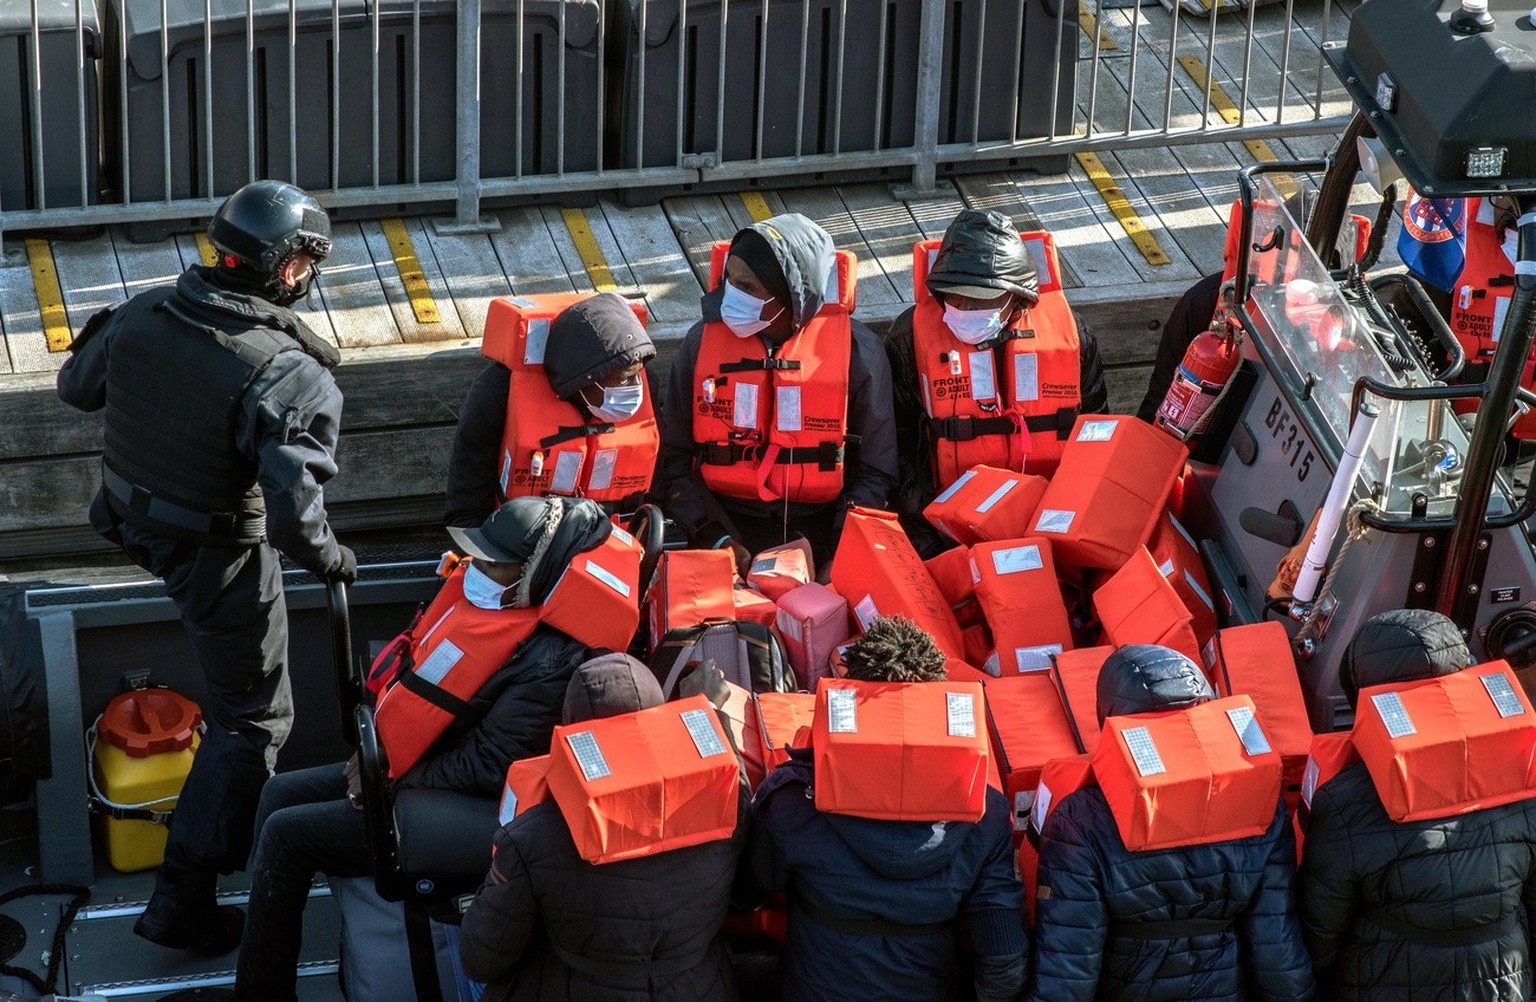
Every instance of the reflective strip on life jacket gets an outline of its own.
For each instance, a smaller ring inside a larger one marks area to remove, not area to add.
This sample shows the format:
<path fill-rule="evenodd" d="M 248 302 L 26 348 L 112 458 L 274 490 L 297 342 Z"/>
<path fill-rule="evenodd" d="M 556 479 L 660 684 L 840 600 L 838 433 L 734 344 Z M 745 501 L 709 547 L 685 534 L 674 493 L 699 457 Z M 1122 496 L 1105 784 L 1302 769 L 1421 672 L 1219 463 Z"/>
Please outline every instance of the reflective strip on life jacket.
<path fill-rule="evenodd" d="M 1365 764 L 1388 815 L 1395 821 L 1437 820 L 1536 796 L 1536 715 L 1523 689 L 1505 661 L 1493 661 L 1438 678 L 1362 689 L 1350 740 Z"/>
<path fill-rule="evenodd" d="M 541 621 L 595 650 L 623 651 L 628 648 L 639 624 L 640 571 L 643 549 L 637 540 L 627 532 L 615 526 L 600 545 L 574 555 L 540 608 Z"/>
<path fill-rule="evenodd" d="M 828 678 L 818 688 L 813 726 L 816 809 L 825 812 L 885 820 L 978 821 L 984 813 L 991 754 L 981 684 L 957 682 L 880 683 Z"/>
<path fill-rule="evenodd" d="M 1047 478 L 985 466 L 977 466 L 965 471 L 934 498 L 923 510 L 924 517 L 947 537 L 968 545 L 987 541 L 1016 539 L 1029 534 L 1028 527 L 1048 483 Z"/>
<path fill-rule="evenodd" d="M 1302 784 L 1308 756 L 1314 745 L 1314 738 L 1288 635 L 1280 622 L 1271 621 L 1223 629 L 1216 633 L 1212 647 L 1215 657 L 1209 673 L 1217 693 L 1222 696 L 1245 695 L 1252 698 L 1258 709 L 1266 732 L 1282 758 L 1285 771 L 1284 783 L 1288 796 Z"/>
<path fill-rule="evenodd" d="M 976 583 L 976 594 L 993 635 L 1000 673 L 1005 677 L 1025 673 L 1050 671 L 1052 657 L 1074 647 L 1070 622 L 1057 580 L 1050 542 L 1037 536 L 1006 542 L 978 544 L 970 549 L 971 573 Z"/>
<path fill-rule="evenodd" d="M 960 628 L 946 599 L 934 582 L 894 513 L 856 507 L 849 509 L 832 563 L 831 584 L 847 601 L 861 631 L 880 616 L 906 616 L 929 633 L 945 656 L 958 660 L 963 658 L 964 646 Z"/>
<path fill-rule="evenodd" d="M 1081 403 L 1081 357 L 1076 323 L 1063 291 L 1042 284 L 1038 302 L 1017 312 L 999 342 L 985 347 L 967 345 L 954 337 L 943 320 L 943 306 L 926 291 L 926 269 L 913 269 L 917 289 L 913 325 L 914 352 L 936 487 L 944 489 L 972 466 L 983 465 L 1050 476 L 1054 471 Z M 1055 251 L 1049 233 L 1027 233 L 1020 236 L 1040 247 L 1054 265 Z M 929 261 L 941 242 L 927 240 L 914 246 L 914 261 Z M 1045 268 L 1041 274 L 1054 274 L 1054 268 Z"/>
<path fill-rule="evenodd" d="M 1264 834 L 1273 821 L 1281 792 L 1282 764 L 1265 731 L 1251 699 L 1237 695 L 1178 710 L 1105 718 L 1101 739 L 1092 757 L 1094 776 L 1109 805 L 1126 848 L 1132 851 L 1214 843 Z"/>
<path fill-rule="evenodd" d="M 508 767 L 498 813 L 498 823 L 504 826 L 533 807 L 548 800 L 549 794 L 547 779 L 549 756 L 545 755 L 515 761 Z"/>

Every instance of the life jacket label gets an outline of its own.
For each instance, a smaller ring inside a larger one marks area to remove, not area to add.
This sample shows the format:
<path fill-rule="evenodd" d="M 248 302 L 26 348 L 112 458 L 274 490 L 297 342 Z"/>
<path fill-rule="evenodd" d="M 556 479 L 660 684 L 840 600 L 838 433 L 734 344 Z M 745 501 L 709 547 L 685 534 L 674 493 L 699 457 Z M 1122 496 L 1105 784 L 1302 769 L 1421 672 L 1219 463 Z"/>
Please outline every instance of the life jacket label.
<path fill-rule="evenodd" d="M 777 611 L 777 625 L 780 632 L 796 643 L 804 643 L 803 632 L 799 620 L 782 609 Z"/>
<path fill-rule="evenodd" d="M 513 458 L 510 450 L 503 450 L 503 460 L 499 476 L 499 482 L 501 491 L 504 496 L 507 494 L 513 466 Z"/>
<path fill-rule="evenodd" d="M 1039 400 L 1038 356 L 1033 353 L 1015 355 L 1014 361 L 1014 400 L 1021 402 L 1031 402 Z"/>
<path fill-rule="evenodd" d="M 975 508 L 976 512 L 980 514 L 987 514 L 997 503 L 1021 482 L 1017 480 L 1007 480 Z"/>
<path fill-rule="evenodd" d="M 951 692 L 946 694 L 947 714 L 947 733 L 952 737 L 975 738 L 976 732 L 975 697 L 970 693 Z"/>
<path fill-rule="evenodd" d="M 415 670 L 415 674 L 422 679 L 434 685 L 439 685 L 446 676 L 464 657 L 464 652 L 450 640 L 444 638 Z"/>
<path fill-rule="evenodd" d="M 1310 809 L 1320 776 L 1320 768 L 1315 758 L 1308 756 L 1300 788 L 1300 796 L 1303 801 Z"/>
<path fill-rule="evenodd" d="M 517 812 L 518 798 L 510 786 L 505 786 L 498 810 L 498 821 L 500 825 L 505 825 L 512 821 Z"/>
<path fill-rule="evenodd" d="M 580 731 L 566 735 L 567 742 L 586 780 L 590 782 L 613 775 L 612 771 L 604 756 L 592 731 Z"/>
<path fill-rule="evenodd" d="M 827 692 L 828 718 L 828 730 L 832 733 L 857 733 L 856 704 L 856 693 L 849 689 L 835 689 Z"/>
<path fill-rule="evenodd" d="M 1389 737 L 1394 740 L 1417 733 L 1417 729 L 1410 717 L 1399 693 L 1395 692 L 1375 693 L 1371 699 L 1387 731 Z"/>
<path fill-rule="evenodd" d="M 1069 533 L 1076 512 L 1053 509 L 1043 509 L 1038 517 L 1035 531 L 1059 534 Z"/>
<path fill-rule="evenodd" d="M 1159 751 L 1147 727 L 1126 728 L 1121 733 L 1127 748 L 1140 775 L 1145 777 L 1167 773 L 1167 769 L 1162 759 Z"/>
<path fill-rule="evenodd" d="M 1214 603 L 1212 598 L 1209 594 L 1199 583 L 1191 571 L 1187 569 L 1184 572 L 1185 583 L 1201 600 L 1208 608 L 1214 611 Z"/>
<path fill-rule="evenodd" d="M 1089 420 L 1082 423 L 1076 440 L 1080 442 L 1107 442 L 1111 440 L 1119 423 L 1115 421 Z"/>
<path fill-rule="evenodd" d="M 755 383 L 743 382 L 737 385 L 734 391 L 732 424 L 736 427 L 755 430 L 758 422 L 758 387 Z"/>
<path fill-rule="evenodd" d="M 593 457 L 592 470 L 589 480 L 589 488 L 593 490 L 603 490 L 612 486 L 613 475 L 617 464 L 618 450 L 611 448 L 596 451 Z"/>
<path fill-rule="evenodd" d="M 880 615 L 872 595 L 867 595 L 855 605 L 854 612 L 863 629 L 867 630 Z"/>
<path fill-rule="evenodd" d="M 1064 649 L 1062 644 L 1048 644 L 1036 646 L 1015 648 L 1015 662 L 1019 673 L 1050 670 L 1053 656 L 1063 653 Z"/>
<path fill-rule="evenodd" d="M 528 322 L 525 342 L 524 365 L 543 366 L 551 324 L 550 318 L 535 318 Z M 530 308 L 536 304 L 526 302 L 525 308 Z"/>
<path fill-rule="evenodd" d="M 1252 756 L 1267 754 L 1273 750 L 1260 725 L 1252 708 L 1243 706 L 1225 710 L 1227 716 L 1243 745 L 1245 754 Z"/>
<path fill-rule="evenodd" d="M 1043 780 L 1036 790 L 1030 813 L 1030 823 L 1036 832 L 1042 831 L 1053 797 L 1052 791 Z"/>
<path fill-rule="evenodd" d="M 681 719 L 701 758 L 705 758 L 726 753 L 726 749 L 721 741 L 711 717 L 713 711 L 700 709 L 685 710 L 681 715 Z"/>
<path fill-rule="evenodd" d="M 1515 692 L 1508 677 L 1502 673 L 1483 674 L 1480 679 L 1501 718 L 1508 718 L 1526 713 L 1524 706 Z"/>
<path fill-rule="evenodd" d="M 611 572 L 599 565 L 591 559 L 587 559 L 585 563 L 586 572 L 603 583 L 625 598 L 630 597 L 631 589 L 629 585 Z"/>
<path fill-rule="evenodd" d="M 970 380 L 970 396 L 977 401 L 994 401 L 997 395 L 993 357 L 990 350 L 969 352 Z"/>
<path fill-rule="evenodd" d="M 801 386 L 777 386 L 776 391 L 775 419 L 778 430 L 786 432 L 797 432 L 802 430 L 803 426 L 801 402 Z"/>
<path fill-rule="evenodd" d="M 555 466 L 550 489 L 556 493 L 571 494 L 576 490 L 581 470 L 583 457 L 580 451 L 565 450 L 557 453 Z"/>
<path fill-rule="evenodd" d="M 1030 545 L 997 550 L 993 552 L 993 565 L 997 574 L 1002 575 L 1043 569 L 1043 562 L 1038 545 Z"/>

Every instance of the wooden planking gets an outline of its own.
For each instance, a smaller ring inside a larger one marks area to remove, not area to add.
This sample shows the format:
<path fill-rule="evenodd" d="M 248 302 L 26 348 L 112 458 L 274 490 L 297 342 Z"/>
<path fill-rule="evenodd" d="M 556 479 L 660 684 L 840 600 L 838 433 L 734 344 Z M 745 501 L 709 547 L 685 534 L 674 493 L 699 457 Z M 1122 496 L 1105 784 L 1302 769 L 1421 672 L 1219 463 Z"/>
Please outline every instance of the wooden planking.
<path fill-rule="evenodd" d="M 903 303 L 913 301 L 912 246 L 921 233 L 910 206 L 894 198 L 886 186 L 874 184 L 842 185 L 837 191 L 858 229 L 863 242 L 873 260 L 877 263 L 895 291 L 897 301 Z M 939 231 L 962 207 L 957 201 L 943 201 L 937 214 L 947 216 Z M 859 298 L 861 303 L 865 302 L 861 283 Z"/>
<path fill-rule="evenodd" d="M 701 288 L 707 285 L 711 246 L 716 241 L 729 239 L 734 232 L 734 223 L 720 195 L 701 195 L 663 199 L 662 206 L 670 226 Z"/>
<path fill-rule="evenodd" d="M 126 297 L 111 238 L 104 231 L 87 240 L 53 240 L 53 254 L 71 332 L 78 331 L 88 318 L 100 310 L 120 304 Z"/>
<path fill-rule="evenodd" d="M 1003 172 L 955 177 L 954 183 L 966 206 L 974 209 L 998 211 L 1010 217 L 1019 230 L 1026 231 L 1044 229 L 1046 225 L 1024 197 L 1011 175 Z M 1083 285 L 1064 249 L 1058 241 L 1058 254 L 1064 288 L 1077 288 Z"/>
<path fill-rule="evenodd" d="M 25 252 L 18 247 L 12 254 L 0 246 L 0 341 L 4 342 L 0 355 L 0 373 L 27 372 L 39 369 L 37 356 L 46 354 L 38 305 Z"/>
<path fill-rule="evenodd" d="M 1089 185 L 1087 194 L 1069 175 L 1042 176 L 1015 172 L 1012 177 L 1021 194 L 1037 214 L 1043 227 L 1052 232 L 1060 255 L 1069 261 L 1078 280 L 1086 286 L 1125 285 L 1142 281 L 1116 239 L 1124 233 Z"/>
<path fill-rule="evenodd" d="M 500 211 L 498 215 L 502 225 L 500 231 L 490 236 L 490 242 L 501 267 L 509 278 L 513 294 L 569 293 L 577 288 L 561 257 L 544 216 L 537 207 L 519 207 Z"/>
<path fill-rule="evenodd" d="M 482 335 L 490 301 L 497 297 L 510 294 L 512 290 L 488 236 L 484 234 L 439 234 L 430 225 L 423 228 L 426 246 L 417 246 L 418 254 L 423 255 L 429 249 L 447 285 L 466 338 L 478 338 Z"/>
<path fill-rule="evenodd" d="M 597 291 L 597 281 L 587 268 L 582 250 L 565 222 L 562 213 L 568 211 L 579 213 L 591 233 L 593 245 L 587 252 L 595 250 L 606 267 L 616 288 L 612 290 L 624 294 L 636 292 L 638 284 L 599 208 L 564 210 L 555 206 L 544 206 L 540 210 L 547 225 L 560 259 L 579 291 Z"/>
<path fill-rule="evenodd" d="M 624 208 L 602 200 L 598 207 L 639 288 L 645 292 L 645 299 L 653 320 L 661 324 L 686 324 L 699 319 L 699 298 L 703 290 L 667 220 L 666 212 L 659 206 Z M 599 210 L 588 210 L 593 215 Z"/>
<path fill-rule="evenodd" d="M 435 256 L 419 249 L 416 256 L 426 291 L 436 305 L 437 321 L 428 323 L 420 320 L 397 267 L 394 266 L 394 251 L 379 221 L 363 221 L 360 230 L 370 255 L 375 263 L 382 296 L 393 318 L 401 342 L 409 344 L 463 339 L 465 334 L 456 310 L 449 306 L 452 298 Z M 425 248 L 427 244 L 422 220 L 416 216 L 401 221 L 415 248 Z M 330 281 L 328 267 L 325 282 Z"/>
<path fill-rule="evenodd" d="M 877 254 L 867 246 L 857 221 L 835 189 L 829 188 L 791 189 L 781 193 L 788 211 L 803 213 L 828 232 L 837 248 L 851 251 L 857 256 L 858 300 L 861 307 L 878 307 L 894 305 L 910 298 L 910 277 L 900 293 L 882 268 Z"/>
<path fill-rule="evenodd" d="M 961 211 L 969 207 L 957 189 L 954 196 L 912 199 L 906 203 L 918 230 L 912 234 L 911 242 L 915 243 L 920 239 L 941 239 L 948 226 Z"/>
<path fill-rule="evenodd" d="M 134 243 L 118 232 L 113 237 L 113 246 L 126 297 L 130 298 L 151 289 L 174 283 L 183 270 L 180 255 L 174 243 L 169 240 L 146 244 Z"/>
<path fill-rule="evenodd" d="M 332 225 L 333 250 L 322 264 L 322 276 L 316 289 L 328 315 L 339 346 L 343 348 L 359 348 L 400 343 L 400 331 L 382 288 L 379 271 L 358 223 L 345 222 Z"/>

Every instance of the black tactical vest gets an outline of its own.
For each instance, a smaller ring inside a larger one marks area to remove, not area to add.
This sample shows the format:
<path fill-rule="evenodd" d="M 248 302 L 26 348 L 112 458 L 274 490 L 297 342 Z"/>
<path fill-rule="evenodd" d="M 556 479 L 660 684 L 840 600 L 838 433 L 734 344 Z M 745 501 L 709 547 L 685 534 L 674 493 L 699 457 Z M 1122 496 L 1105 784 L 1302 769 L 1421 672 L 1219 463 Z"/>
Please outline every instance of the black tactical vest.
<path fill-rule="evenodd" d="M 155 531 L 203 542 L 250 543 L 265 538 L 265 504 L 258 488 L 256 463 L 239 452 L 234 442 L 242 398 L 248 385 L 280 352 L 301 349 L 293 337 L 265 327 L 244 325 L 233 316 L 224 331 L 203 326 L 201 321 L 174 316 L 175 291 L 169 288 L 142 293 L 121 307 L 108 359 L 105 417 L 104 478 L 113 509 L 126 520 Z"/>

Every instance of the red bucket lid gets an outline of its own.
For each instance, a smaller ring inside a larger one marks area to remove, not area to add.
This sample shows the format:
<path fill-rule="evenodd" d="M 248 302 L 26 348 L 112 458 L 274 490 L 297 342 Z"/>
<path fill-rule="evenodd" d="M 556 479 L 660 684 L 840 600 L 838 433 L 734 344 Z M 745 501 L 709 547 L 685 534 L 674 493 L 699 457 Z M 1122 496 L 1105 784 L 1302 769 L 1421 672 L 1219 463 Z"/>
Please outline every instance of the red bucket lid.
<path fill-rule="evenodd" d="M 147 689 L 122 694 L 109 701 L 98 726 L 98 733 L 101 740 L 124 751 L 131 757 L 147 757 L 154 754 L 181 750 L 188 747 L 201 720 L 200 708 L 189 699 L 167 689 Z"/>

